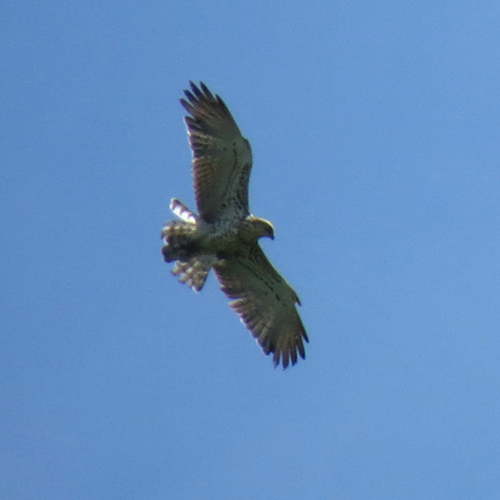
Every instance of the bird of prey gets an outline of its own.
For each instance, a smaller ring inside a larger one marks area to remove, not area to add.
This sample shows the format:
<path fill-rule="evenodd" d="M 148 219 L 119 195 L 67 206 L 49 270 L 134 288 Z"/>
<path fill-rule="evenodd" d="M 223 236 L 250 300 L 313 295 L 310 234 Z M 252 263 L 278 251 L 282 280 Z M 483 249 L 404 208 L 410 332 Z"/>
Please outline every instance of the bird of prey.
<path fill-rule="evenodd" d="M 171 200 L 170 209 L 179 218 L 164 225 L 161 235 L 165 244 L 161 251 L 166 262 L 176 262 L 172 273 L 195 291 L 201 291 L 209 272 L 213 268 L 222 290 L 231 301 L 231 306 L 258 342 L 266 355 L 272 353 L 275 367 L 281 363 L 284 369 L 297 362 L 298 356 L 305 359 L 304 340 L 308 342 L 307 334 L 296 308 L 300 301 L 295 291 L 276 270 L 266 257 L 258 242 L 261 237 L 274 238 L 274 228 L 270 222 L 250 214 L 248 197 L 249 179 L 252 166 L 252 154 L 249 142 L 242 135 L 228 108 L 220 97 L 213 94 L 202 82 L 198 86 L 190 81 L 190 88 L 180 102 L 189 114 L 185 117 L 193 159 L 194 187 L 198 216 L 177 199 Z"/>

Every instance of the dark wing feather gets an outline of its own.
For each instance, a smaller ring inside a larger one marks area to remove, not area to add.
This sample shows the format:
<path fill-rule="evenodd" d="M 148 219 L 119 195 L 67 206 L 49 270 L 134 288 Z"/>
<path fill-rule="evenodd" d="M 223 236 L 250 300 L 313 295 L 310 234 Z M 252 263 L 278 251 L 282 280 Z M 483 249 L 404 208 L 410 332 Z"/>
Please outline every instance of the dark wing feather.
<path fill-rule="evenodd" d="M 205 220 L 211 223 L 223 219 L 240 219 L 249 215 L 248 196 L 248 187 L 252 161 L 251 149 L 249 143 L 242 135 L 228 108 L 219 96 L 213 95 L 202 82 L 199 87 L 191 82 L 191 91 L 185 90 L 186 99 L 181 99 L 181 103 L 191 116 L 186 116 L 185 120 L 188 128 L 189 138 L 193 154 L 193 171 L 195 195 L 199 214 Z"/>
<path fill-rule="evenodd" d="M 242 253 L 237 257 L 222 260 L 214 265 L 215 272 L 221 284 L 221 288 L 231 301 L 230 304 L 259 343 L 265 354 L 273 353 L 273 361 L 275 366 L 281 362 L 284 368 L 297 362 L 298 356 L 305 358 L 304 340 L 308 343 L 308 337 L 296 308 L 294 304 L 300 304 L 299 298 L 293 289 L 275 269 L 266 257 L 258 243 L 242 247 Z"/>

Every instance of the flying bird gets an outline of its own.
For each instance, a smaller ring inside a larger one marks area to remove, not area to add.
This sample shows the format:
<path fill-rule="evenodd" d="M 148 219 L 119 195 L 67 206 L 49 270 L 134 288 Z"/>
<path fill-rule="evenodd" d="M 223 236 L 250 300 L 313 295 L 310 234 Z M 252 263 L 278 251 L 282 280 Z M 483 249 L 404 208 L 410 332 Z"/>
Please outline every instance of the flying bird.
<path fill-rule="evenodd" d="M 161 251 L 166 262 L 175 262 L 172 273 L 197 292 L 202 289 L 209 273 L 213 269 L 224 293 L 230 300 L 231 306 L 258 342 L 266 355 L 273 353 L 274 366 L 281 364 L 285 368 L 296 363 L 299 356 L 305 358 L 304 340 L 308 343 L 308 336 L 296 308 L 300 301 L 298 295 L 267 259 L 258 242 L 261 237 L 274 238 L 274 228 L 270 222 L 250 214 L 248 197 L 249 181 L 252 164 L 252 154 L 249 142 L 242 135 L 228 108 L 220 97 L 213 94 L 202 82 L 198 86 L 191 82 L 180 102 L 189 114 L 185 117 L 193 159 L 194 188 L 198 215 L 193 212 L 177 199 L 171 200 L 170 209 L 179 218 L 166 223 L 161 234 L 165 244 Z"/>

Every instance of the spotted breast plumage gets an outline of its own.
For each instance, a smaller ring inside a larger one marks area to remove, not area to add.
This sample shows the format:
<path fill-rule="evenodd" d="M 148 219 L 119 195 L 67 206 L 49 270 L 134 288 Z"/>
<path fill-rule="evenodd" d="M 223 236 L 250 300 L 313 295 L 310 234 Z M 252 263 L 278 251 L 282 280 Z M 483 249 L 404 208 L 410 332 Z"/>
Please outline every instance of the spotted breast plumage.
<path fill-rule="evenodd" d="M 273 353 L 274 365 L 282 364 L 283 368 L 296 363 L 299 356 L 305 358 L 304 341 L 308 342 L 307 334 L 296 308 L 300 301 L 294 290 L 268 261 L 257 240 L 262 237 L 274 238 L 274 228 L 270 222 L 250 214 L 248 196 L 249 179 L 252 166 L 252 154 L 249 142 L 243 137 L 232 115 L 220 97 L 211 93 L 203 83 L 198 86 L 191 82 L 181 102 L 189 114 L 185 117 L 193 158 L 194 187 L 198 216 L 177 199 L 172 200 L 170 208 L 178 218 L 166 224 L 161 232 L 165 243 L 161 251 L 166 262 L 175 262 L 172 273 L 197 292 L 202 289 L 209 273 L 213 269 L 232 307 L 263 349 L 265 354 Z"/>

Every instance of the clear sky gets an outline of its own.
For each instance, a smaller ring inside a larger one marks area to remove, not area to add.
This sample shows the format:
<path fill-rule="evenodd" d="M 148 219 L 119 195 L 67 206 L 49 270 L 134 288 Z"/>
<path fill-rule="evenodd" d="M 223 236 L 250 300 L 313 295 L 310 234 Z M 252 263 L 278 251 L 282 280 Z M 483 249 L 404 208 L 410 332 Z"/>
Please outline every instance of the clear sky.
<path fill-rule="evenodd" d="M 500 495 L 500 3 L 492 1 L 351 2 L 314 0 L 307 2 L 162 1 L 140 2 L 3 2 L 0 8 L 0 211 L 1 215 L 0 276 L 0 498 L 9 500 L 38 499 L 497 499 Z M 213 276 L 199 295 L 177 282 L 160 256 L 162 224 L 171 218 L 167 205 L 174 195 L 194 208 L 187 138 L 179 99 L 189 80 L 202 81 L 224 98 L 254 150 L 251 211 L 274 222 L 277 239 L 263 242 L 266 253 L 299 293 L 309 338 L 306 359 L 287 371 L 275 369 L 229 307 Z"/>

